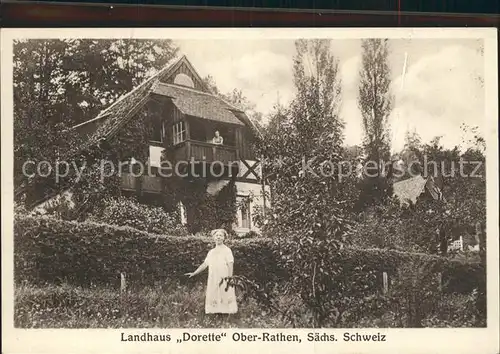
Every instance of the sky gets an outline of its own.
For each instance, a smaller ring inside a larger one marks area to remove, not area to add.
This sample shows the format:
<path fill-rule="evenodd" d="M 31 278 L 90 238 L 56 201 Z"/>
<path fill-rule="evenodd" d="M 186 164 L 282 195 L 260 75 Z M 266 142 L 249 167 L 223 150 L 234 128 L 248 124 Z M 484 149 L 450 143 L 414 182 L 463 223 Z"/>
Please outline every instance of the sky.
<path fill-rule="evenodd" d="M 394 105 L 389 121 L 393 151 L 398 151 L 403 147 L 405 131 L 416 131 L 426 143 L 436 136 L 442 136 L 441 142 L 449 148 L 462 142 L 461 123 L 479 127 L 480 132 L 484 129 L 485 107 L 485 93 L 478 78 L 484 75 L 484 61 L 479 49 L 483 41 L 475 39 L 391 39 L 389 43 L 389 62 L 392 72 L 392 92 L 395 98 Z M 247 98 L 256 105 L 256 110 L 267 116 L 277 102 L 285 104 L 293 98 L 294 90 L 292 67 L 295 46 L 292 40 L 263 39 L 227 40 L 177 40 L 181 54 L 185 54 L 202 77 L 211 75 L 222 92 L 229 92 L 236 88 L 240 89 Z M 332 52 L 338 60 L 342 82 L 342 103 L 341 116 L 345 123 L 345 143 L 349 145 L 360 144 L 363 136 L 360 111 L 357 104 L 359 73 L 361 62 L 361 40 L 351 39 L 332 39 Z M 407 58 L 406 72 L 402 81 L 405 53 Z"/>

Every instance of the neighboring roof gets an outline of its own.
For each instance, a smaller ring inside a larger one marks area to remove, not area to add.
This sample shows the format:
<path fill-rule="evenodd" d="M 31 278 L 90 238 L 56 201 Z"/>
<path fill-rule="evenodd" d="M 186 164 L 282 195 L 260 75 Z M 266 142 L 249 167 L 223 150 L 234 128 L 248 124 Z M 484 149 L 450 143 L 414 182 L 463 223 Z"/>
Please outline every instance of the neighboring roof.
<path fill-rule="evenodd" d="M 443 186 L 442 181 L 443 183 L 442 178 L 434 178 L 433 176 L 429 176 L 427 180 L 426 188 L 433 198 L 433 199 L 438 200 L 445 200 L 442 191 Z"/>
<path fill-rule="evenodd" d="M 183 87 L 171 84 L 161 83 L 161 82 L 153 88 L 152 92 L 159 95 L 170 97 L 174 105 L 183 113 L 190 116 L 198 117 L 220 122 L 233 124 L 244 125 L 244 124 L 232 111 L 237 109 L 220 98 L 211 94 L 195 90 L 187 87 Z"/>
<path fill-rule="evenodd" d="M 399 199 L 401 203 L 405 204 L 409 202 L 416 203 L 417 199 L 424 191 L 427 183 L 427 179 L 420 175 L 401 181 L 397 182 L 393 184 L 393 192 Z"/>

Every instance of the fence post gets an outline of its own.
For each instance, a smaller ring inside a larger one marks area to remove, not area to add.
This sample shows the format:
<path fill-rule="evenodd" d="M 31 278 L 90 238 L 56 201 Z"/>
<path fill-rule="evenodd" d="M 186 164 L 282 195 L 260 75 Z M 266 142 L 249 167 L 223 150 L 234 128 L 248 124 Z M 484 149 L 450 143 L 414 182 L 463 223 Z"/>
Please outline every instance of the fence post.
<path fill-rule="evenodd" d="M 442 291 L 442 272 L 438 272 L 437 275 L 438 287 L 439 291 Z"/>
<path fill-rule="evenodd" d="M 126 291 L 126 273 L 122 272 L 120 274 L 121 281 L 120 286 L 120 293 L 123 295 Z"/>
<path fill-rule="evenodd" d="M 388 293 L 388 276 L 387 272 L 383 272 L 383 293 L 386 294 Z"/>

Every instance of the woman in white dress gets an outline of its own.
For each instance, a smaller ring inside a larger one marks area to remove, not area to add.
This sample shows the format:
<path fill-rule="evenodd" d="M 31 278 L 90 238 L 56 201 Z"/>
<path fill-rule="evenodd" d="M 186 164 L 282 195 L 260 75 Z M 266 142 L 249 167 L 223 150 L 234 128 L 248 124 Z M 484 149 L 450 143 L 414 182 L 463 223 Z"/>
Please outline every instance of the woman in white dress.
<path fill-rule="evenodd" d="M 231 249 L 223 243 L 227 233 L 224 229 L 217 229 L 210 232 L 215 242 L 215 247 L 209 251 L 203 263 L 193 272 L 187 274 L 190 278 L 202 272 L 208 267 L 208 277 L 205 302 L 205 314 L 233 314 L 237 312 L 237 305 L 234 287 L 228 287 L 226 291 L 226 282 L 221 283 L 222 279 L 233 276 L 233 269 L 234 259 Z"/>

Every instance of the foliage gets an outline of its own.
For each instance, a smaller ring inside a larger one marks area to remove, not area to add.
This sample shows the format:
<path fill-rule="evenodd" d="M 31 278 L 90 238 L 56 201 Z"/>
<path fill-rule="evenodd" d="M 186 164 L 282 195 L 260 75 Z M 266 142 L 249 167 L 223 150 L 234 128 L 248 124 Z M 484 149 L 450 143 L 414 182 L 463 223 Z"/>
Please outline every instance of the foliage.
<path fill-rule="evenodd" d="M 415 205 L 401 205 L 399 201 L 391 199 L 384 204 L 370 207 L 361 214 L 362 218 L 357 223 L 351 238 L 353 243 L 361 247 L 378 247 L 430 253 L 446 253 L 447 243 L 461 236 L 476 243 L 476 224 L 486 225 L 486 196 L 485 157 L 482 148 L 482 138 L 472 130 L 476 143 L 468 143 L 468 148 L 461 153 L 459 146 L 447 150 L 441 143 L 438 136 L 429 143 L 423 145 L 416 134 L 407 133 L 407 143 L 401 155 L 404 167 L 409 169 L 409 162 L 417 162 L 413 165 L 425 176 L 429 178 L 441 191 L 443 199 L 435 200 L 425 191 L 417 200 Z"/>
<path fill-rule="evenodd" d="M 478 312 L 475 306 L 475 302 L 481 298 L 485 298 L 485 296 L 480 296 L 479 291 L 473 291 L 472 293 L 466 294 L 459 294 L 443 295 L 437 304 L 422 322 L 424 327 L 480 327 L 486 327 L 486 313 Z"/>
<path fill-rule="evenodd" d="M 15 284 L 28 282 L 34 284 L 58 284 L 65 282 L 85 287 L 101 284 L 119 289 L 120 272 L 126 273 L 128 288 L 141 288 L 161 283 L 186 282 L 185 273 L 198 265 L 210 249 L 211 237 L 180 236 L 174 237 L 151 234 L 128 227 L 120 227 L 88 222 L 80 223 L 37 217 L 16 217 L 15 224 Z M 344 295 L 330 300 L 331 312 L 323 320 L 323 325 L 342 327 L 355 325 L 368 316 L 386 315 L 388 310 L 401 318 L 393 326 L 407 326 L 407 312 L 411 309 L 402 303 L 399 308 L 394 308 L 395 304 L 413 291 L 414 287 L 424 289 L 424 283 L 417 277 L 414 283 L 403 277 L 400 284 L 393 283 L 394 298 L 380 296 L 381 272 L 395 269 L 425 270 L 428 278 L 439 271 L 443 273 L 443 279 L 451 279 L 457 284 L 469 283 L 469 287 L 460 291 L 471 292 L 485 276 L 484 268 L 464 260 L 454 260 L 435 256 L 377 249 L 368 250 L 344 248 L 322 266 L 332 271 L 335 283 L 323 280 L 323 284 L 317 284 L 319 292 L 334 287 Z M 238 240 L 229 239 L 228 244 L 235 256 L 235 275 L 229 284 L 238 288 L 245 301 L 250 302 L 255 301 L 261 308 L 272 316 L 276 316 L 280 323 L 293 326 L 317 327 L 317 316 L 302 294 L 310 288 L 310 283 L 301 283 L 306 289 L 295 288 L 295 292 L 288 292 L 290 282 L 299 283 L 294 279 L 297 270 L 293 264 L 284 264 L 278 254 L 282 251 L 272 240 L 260 238 Z M 436 307 L 426 307 L 429 315 L 436 319 Z M 283 305 L 283 297 L 299 300 Z M 455 291 L 445 283 L 442 290 Z M 411 265 L 421 264 L 420 269 Z M 482 318 L 479 311 L 476 318 Z"/>
<path fill-rule="evenodd" d="M 201 262 L 210 248 L 212 238 L 205 236 L 169 236 L 148 233 L 131 228 L 88 222 L 82 223 L 59 220 L 45 217 L 15 216 L 15 281 L 29 280 L 36 282 L 42 281 L 57 282 L 63 279 L 87 286 L 91 281 L 115 284 L 118 280 L 119 272 L 126 271 L 131 282 L 148 283 L 164 279 L 177 279 Z M 464 259 L 450 259 L 418 253 L 414 254 L 394 250 L 345 248 L 330 257 L 329 265 L 336 269 L 342 269 L 342 278 L 357 268 L 369 271 L 380 272 L 398 268 L 402 263 L 421 258 L 437 263 L 437 267 L 451 277 L 456 277 L 458 282 L 467 283 L 463 277 L 471 280 L 474 287 L 474 280 L 485 270 L 481 266 Z M 235 256 L 235 274 L 244 275 L 264 286 L 276 280 L 286 281 L 296 271 L 295 265 L 283 263 L 279 254 L 281 250 L 272 240 L 261 237 L 237 240 L 229 238 L 228 243 Z M 267 271 L 273 268 L 273 274 Z"/>
<path fill-rule="evenodd" d="M 53 167 L 59 158 L 81 145 L 81 138 L 67 129 L 72 126 L 95 117 L 98 112 L 127 92 L 164 65 L 176 55 L 177 49 L 170 40 L 118 39 L 70 39 L 32 40 L 19 40 L 14 43 L 14 160 L 14 177 L 16 192 L 16 200 L 24 200 L 29 204 L 43 198 L 45 194 L 60 190 L 62 186 L 55 180 L 53 174 L 45 178 L 29 178 L 21 171 L 25 161 L 48 161 Z M 78 161 L 79 167 L 83 161 Z"/>
<path fill-rule="evenodd" d="M 475 288 L 470 288 L 462 295 L 446 291 L 446 280 L 440 285 L 436 272 L 444 269 L 438 258 L 410 257 L 400 263 L 397 272 L 389 272 L 390 276 L 389 292 L 385 295 L 381 290 L 381 277 L 367 265 L 352 265 L 344 268 L 339 280 L 344 296 L 335 300 L 332 316 L 324 320 L 324 326 L 345 328 L 354 327 L 451 327 L 465 327 L 484 326 L 485 314 L 478 311 L 475 307 L 475 302 L 481 297 Z M 264 309 L 287 325 L 307 327 L 315 327 L 314 315 L 307 306 L 281 306 L 283 302 L 279 295 L 281 288 L 273 289 L 265 288 L 254 281 L 243 276 L 233 276 L 220 283 L 227 287 L 234 286 L 239 294 L 243 294 L 243 299 L 251 298 L 257 301 Z M 452 307 L 461 314 L 454 314 L 450 311 Z M 286 297 L 294 297 L 294 294 L 287 294 Z M 303 303 L 299 296 L 299 303 Z M 456 299 L 460 300 L 457 306 Z"/>
<path fill-rule="evenodd" d="M 339 266 L 333 260 L 348 229 L 348 223 L 345 213 L 343 196 L 339 194 L 338 181 L 339 163 L 342 158 L 343 123 L 338 115 L 340 103 L 341 86 L 338 71 L 338 62 L 330 51 L 330 40 L 297 40 L 296 45 L 296 55 L 294 59 L 294 79 L 297 93 L 289 108 L 283 109 L 278 107 L 272 127 L 279 127 L 279 135 L 274 138 L 267 133 L 264 142 L 263 151 L 267 159 L 265 168 L 269 175 L 273 192 L 272 209 L 267 223 L 264 229 L 267 235 L 273 234 L 279 253 L 279 263 L 290 270 L 290 283 L 285 293 L 299 293 L 304 304 L 313 314 L 313 320 L 317 326 L 330 317 L 333 310 L 332 301 L 340 295 L 339 288 L 334 280 L 339 273 Z"/>
<path fill-rule="evenodd" d="M 75 207 L 70 197 L 63 195 L 59 195 L 53 199 L 46 202 L 46 204 L 44 207 L 44 214 L 49 215 L 55 218 L 59 218 L 65 220 L 72 220 L 76 218 L 76 212 Z"/>
<path fill-rule="evenodd" d="M 390 157 L 390 137 L 388 127 L 388 118 L 392 108 L 393 99 L 390 92 L 391 75 L 388 60 L 388 39 L 363 39 L 362 44 L 362 67 L 360 71 L 360 80 L 358 104 L 361 111 L 364 133 L 364 141 L 363 145 L 365 156 L 365 162 L 366 176 L 361 182 L 360 206 L 377 204 L 392 194 L 391 186 L 384 172 L 385 165 Z"/>
<path fill-rule="evenodd" d="M 81 288 L 69 284 L 36 286 L 25 284 L 15 287 L 14 324 L 15 328 L 222 328 L 232 327 L 241 328 L 281 328 L 288 325 L 263 312 L 261 307 L 253 300 L 245 301 L 239 300 L 239 309 L 238 314 L 228 317 L 204 315 L 204 306 L 205 288 L 201 283 L 193 279 L 188 283 L 171 282 L 158 284 L 148 287 L 133 288 L 121 296 L 119 288 L 103 287 Z"/>
<path fill-rule="evenodd" d="M 242 239 L 255 238 L 260 237 L 260 234 L 252 230 L 240 235 L 238 235 L 237 238 Z"/>
<path fill-rule="evenodd" d="M 390 70 L 388 60 L 388 56 L 389 52 L 387 39 L 365 39 L 362 43 L 362 67 L 360 71 L 359 104 L 363 120 L 363 125 L 365 136 L 364 146 L 366 157 L 378 163 L 382 159 L 387 159 L 389 154 L 389 147 L 390 141 L 387 124 L 389 114 L 392 108 L 393 99 L 390 95 Z"/>
<path fill-rule="evenodd" d="M 242 90 L 235 88 L 230 92 L 224 93 L 219 90 L 216 83 L 214 78 L 210 74 L 204 78 L 204 82 L 210 90 L 212 94 L 216 95 L 228 102 L 232 104 L 246 113 L 246 114 L 252 122 L 261 126 L 262 122 L 262 114 L 256 110 L 256 105 L 247 98 L 244 94 Z"/>
<path fill-rule="evenodd" d="M 133 288 L 121 296 L 118 288 L 102 287 L 82 288 L 67 284 L 36 286 L 25 284 L 16 286 L 14 293 L 14 327 L 19 328 L 231 328 L 311 328 L 310 315 L 295 295 L 281 296 L 278 289 L 274 289 L 273 300 L 277 307 L 276 311 L 270 311 L 252 297 L 245 298 L 246 290 L 237 290 L 238 304 L 238 314 L 228 317 L 203 315 L 205 290 L 201 283 L 194 284 L 195 280 L 188 283 L 171 282 L 167 283 L 159 283 L 150 287 Z M 453 327 L 451 328 L 485 326 L 485 322 L 480 323 L 474 322 L 475 313 L 472 305 L 476 294 L 472 293 L 464 295 L 443 295 L 434 309 L 422 322 L 425 327 Z M 346 316 L 342 322 L 342 328 L 391 328 L 404 327 L 405 323 L 399 322 L 398 315 L 388 307 L 381 310 L 366 310 L 361 318 L 352 319 Z M 280 315 L 280 311 L 285 311 L 291 316 L 283 318 Z M 333 326 L 329 322 L 326 327 Z"/>
<path fill-rule="evenodd" d="M 136 198 L 124 197 L 110 198 L 105 200 L 103 210 L 98 213 L 90 215 L 88 220 L 94 222 L 120 226 L 128 226 L 139 230 L 157 234 L 168 234 L 172 236 L 183 236 L 187 235 L 187 230 L 180 224 L 178 215 L 174 212 L 167 213 L 162 207 L 156 206 L 152 206 L 139 203 Z"/>
<path fill-rule="evenodd" d="M 436 275 L 433 263 L 423 262 L 420 260 L 413 260 L 413 261 L 402 265 L 397 271 L 395 279 L 391 284 L 390 296 L 393 305 L 397 307 L 394 311 L 404 316 L 400 321 L 406 321 L 406 327 L 422 327 L 422 321 L 431 310 L 437 306 L 438 298 L 440 295 L 439 287 L 440 285 Z"/>
<path fill-rule="evenodd" d="M 25 216 L 29 213 L 28 212 L 24 204 L 20 203 L 14 202 L 14 215 L 17 216 Z"/>
<path fill-rule="evenodd" d="M 82 223 L 53 219 L 45 217 L 20 217 L 15 219 L 15 282 L 26 280 L 35 283 L 45 282 L 56 283 L 63 281 L 79 285 L 88 286 L 91 282 L 115 285 L 119 284 L 120 272 L 125 272 L 129 282 L 139 284 L 153 284 L 157 281 L 165 281 L 169 279 L 183 279 L 185 273 L 195 268 L 202 262 L 212 245 L 212 238 L 204 236 L 173 236 L 167 233 L 163 235 L 149 233 L 125 226 L 118 226 L 88 222 Z M 280 271 L 275 266 L 272 250 L 268 246 L 269 240 L 256 238 L 241 240 L 228 239 L 228 244 L 231 248 L 235 257 L 235 273 L 244 274 L 264 284 L 270 282 L 275 277 L 280 277 Z M 271 274 L 267 271 L 272 268 L 277 270 Z M 173 228 L 172 233 L 178 232 Z"/>
<path fill-rule="evenodd" d="M 423 172 L 422 169 L 421 161 L 423 161 L 423 145 L 420 137 L 418 133 L 414 130 L 415 131 L 407 131 L 405 134 L 405 143 L 403 148 L 398 157 L 399 157 L 401 164 L 395 172 L 393 177 L 395 182 L 397 181 L 404 180 L 408 178 L 413 177 Z"/>
<path fill-rule="evenodd" d="M 237 208 L 236 195 L 236 186 L 234 180 L 231 180 L 214 195 L 207 193 L 208 180 L 203 178 L 186 179 L 173 176 L 168 180 L 168 184 L 166 193 L 170 192 L 172 200 L 182 202 L 186 209 L 187 213 L 187 222 L 189 231 L 194 234 L 201 232 L 206 232 L 218 228 L 223 228 L 230 231 L 235 221 Z"/>
<path fill-rule="evenodd" d="M 281 296 L 278 289 L 273 293 L 277 310 L 286 310 L 293 322 L 281 317 L 278 311 L 271 312 L 251 297 L 244 298 L 245 290 L 237 290 L 239 310 L 236 315 L 222 317 L 203 315 L 205 290 L 202 284 L 170 282 L 130 290 L 122 296 L 117 288 L 103 287 L 82 288 L 67 284 L 36 286 L 25 284 L 16 286 L 14 294 L 14 327 L 19 328 L 290 328 L 304 328 L 311 327 L 310 320 L 311 316 L 295 295 Z M 438 306 L 422 321 L 425 327 L 448 327 L 457 328 L 478 326 L 474 321 L 474 308 L 471 306 L 475 293 L 463 295 L 444 295 L 440 298 Z M 394 328 L 401 327 L 394 312 L 387 307 L 380 316 L 380 311 L 366 311 L 361 318 L 357 318 L 353 321 L 346 317 L 342 324 L 342 328 Z"/>

